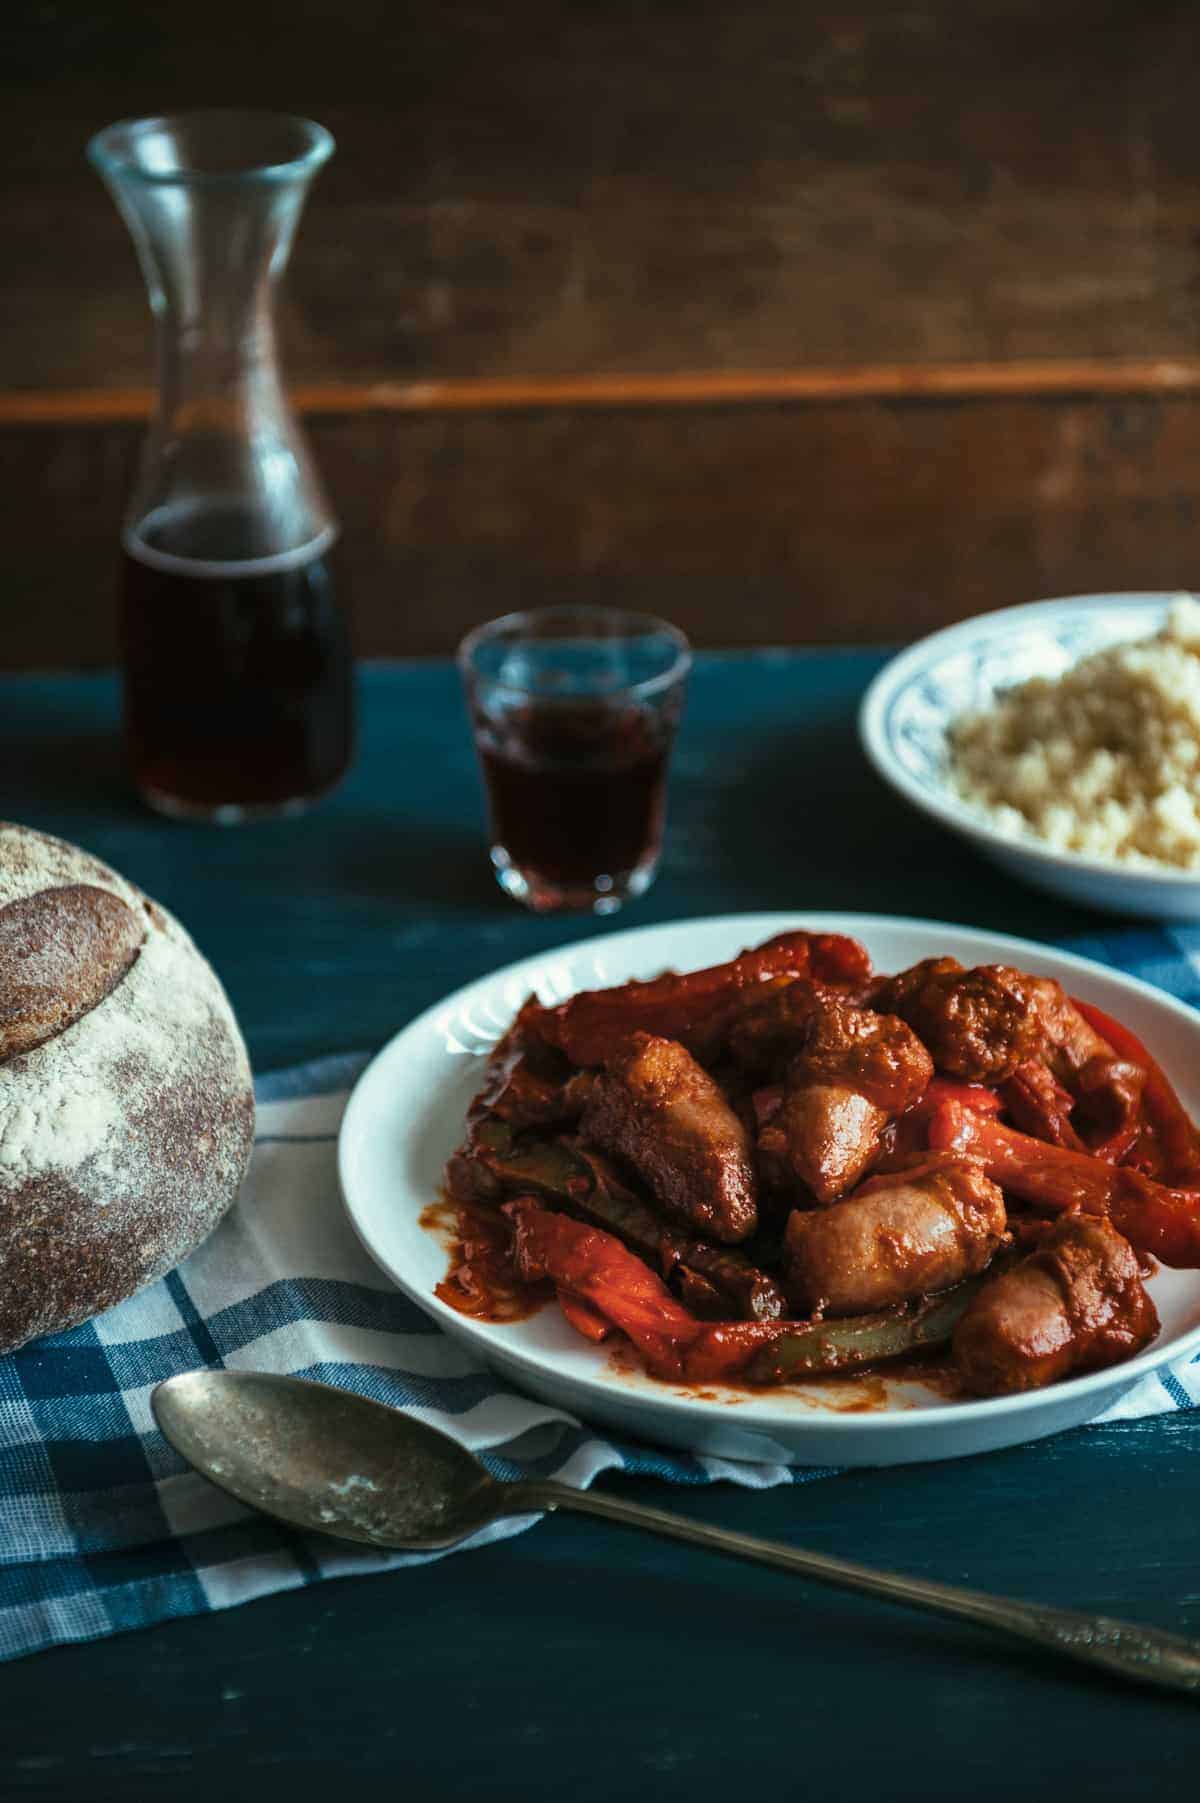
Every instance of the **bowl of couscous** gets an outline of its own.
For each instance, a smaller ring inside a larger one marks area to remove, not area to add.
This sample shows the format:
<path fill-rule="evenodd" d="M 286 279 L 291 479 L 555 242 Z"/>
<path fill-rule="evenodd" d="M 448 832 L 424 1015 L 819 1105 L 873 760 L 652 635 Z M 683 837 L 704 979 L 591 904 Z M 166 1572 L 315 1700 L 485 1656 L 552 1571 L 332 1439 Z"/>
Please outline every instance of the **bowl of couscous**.
<path fill-rule="evenodd" d="M 866 755 L 880 776 L 910 803 L 967 839 L 1009 872 L 1045 890 L 1100 909 L 1163 919 L 1200 919 L 1200 599 L 1176 592 L 1087 595 L 1034 603 L 979 616 L 933 634 L 901 652 L 875 678 L 861 704 L 860 733 Z"/>

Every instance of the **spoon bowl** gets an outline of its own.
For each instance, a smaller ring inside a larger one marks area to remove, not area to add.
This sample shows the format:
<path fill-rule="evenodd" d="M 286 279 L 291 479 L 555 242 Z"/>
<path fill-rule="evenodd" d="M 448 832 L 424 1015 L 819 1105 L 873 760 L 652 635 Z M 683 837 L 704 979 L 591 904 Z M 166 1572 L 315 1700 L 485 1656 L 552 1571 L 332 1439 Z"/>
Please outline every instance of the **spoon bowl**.
<path fill-rule="evenodd" d="M 266 1373 L 235 1373 L 200 1370 L 171 1379 L 154 1390 L 151 1407 L 164 1437 L 195 1467 L 238 1500 L 297 1527 L 382 1548 L 427 1551 L 451 1548 L 508 1509 L 504 1490 L 471 1454 L 445 1435 L 388 1406 L 329 1385 Z"/>

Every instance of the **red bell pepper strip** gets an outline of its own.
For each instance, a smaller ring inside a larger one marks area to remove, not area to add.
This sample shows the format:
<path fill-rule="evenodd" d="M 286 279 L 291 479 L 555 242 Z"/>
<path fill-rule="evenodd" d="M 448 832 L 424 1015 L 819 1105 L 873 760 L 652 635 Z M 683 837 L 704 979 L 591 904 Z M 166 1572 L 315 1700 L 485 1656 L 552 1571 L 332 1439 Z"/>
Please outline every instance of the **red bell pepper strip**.
<path fill-rule="evenodd" d="M 702 1332 L 702 1324 L 684 1309 L 657 1275 L 614 1236 L 521 1198 L 502 1206 L 514 1227 L 513 1252 L 517 1270 L 527 1280 L 549 1277 L 562 1292 L 627 1335 L 656 1374 L 680 1379 L 684 1373 L 684 1354 Z"/>
<path fill-rule="evenodd" d="M 806 977 L 841 988 L 864 983 L 870 975 L 870 959 L 862 945 L 842 935 L 795 932 L 781 935 L 721 965 L 683 975 L 668 973 L 648 981 L 632 981 L 614 988 L 583 992 L 555 1007 L 536 1006 L 522 1012 L 523 1026 L 563 1052 L 574 1065 L 589 1066 L 601 1063 L 615 1042 L 638 1030 L 680 1041 L 696 1052 L 718 1042 L 744 991 L 779 976 Z"/>
<path fill-rule="evenodd" d="M 1133 1246 L 1179 1268 L 1200 1268 L 1200 1192 L 1164 1186 L 1137 1172 L 1067 1148 L 1049 1145 L 949 1101 L 937 1110 L 930 1124 L 930 1147 L 980 1157 L 987 1175 L 1004 1189 L 1036 1205 L 1058 1213 L 1073 1209 L 1108 1217 Z"/>
<path fill-rule="evenodd" d="M 583 1336 L 594 1343 L 601 1343 L 613 1332 L 612 1324 L 600 1313 L 588 1304 L 572 1296 L 564 1290 L 558 1289 L 557 1300 L 564 1317 L 573 1328 Z"/>
<path fill-rule="evenodd" d="M 555 1284 L 565 1317 L 577 1326 L 576 1310 L 585 1310 L 587 1338 L 596 1338 L 590 1323 L 598 1316 L 629 1337 L 654 1375 L 677 1381 L 711 1381 L 741 1372 L 760 1348 L 785 1329 L 783 1322 L 749 1322 L 703 1323 L 690 1314 L 672 1295 L 660 1278 L 610 1234 L 540 1208 L 535 1201 L 521 1198 L 503 1206 L 514 1226 L 514 1260 L 525 1280 L 548 1276 Z"/>
<path fill-rule="evenodd" d="M 1070 1119 L 1076 1099 L 1055 1077 L 1047 1065 L 1038 1058 L 1024 1060 L 1000 1088 L 1007 1109 L 1019 1128 L 1048 1143 L 1083 1151 L 1084 1146 Z"/>
<path fill-rule="evenodd" d="M 1078 1109 L 1084 1150 L 1110 1163 L 1134 1166 L 1160 1181 L 1165 1173 L 1165 1162 L 1161 1145 L 1143 1106 L 1147 1073 L 1144 1065 L 1116 1057 L 1090 1060 L 1077 1075 Z M 1095 1123 L 1098 1108 L 1100 1124 Z"/>
<path fill-rule="evenodd" d="M 956 1081 L 935 1075 L 930 1081 L 919 1100 L 888 1124 L 875 1168 L 884 1171 L 902 1167 L 928 1150 L 928 1125 L 938 1107 L 945 1102 L 953 1102 L 990 1116 L 1002 1111 L 1003 1103 L 996 1091 L 986 1086 Z"/>
<path fill-rule="evenodd" d="M 1137 1162 L 1136 1152 L 1140 1134 L 1140 1124 L 1135 1116 L 1129 1116 L 1107 1137 L 1086 1147 L 1089 1154 L 1113 1165 L 1132 1164 Z M 1147 1170 L 1158 1169 L 1160 1161 L 1152 1156 L 1147 1162 Z"/>
<path fill-rule="evenodd" d="M 1140 1039 L 1129 1030 L 1092 1004 L 1071 997 L 1075 1007 L 1094 1030 L 1107 1040 L 1119 1057 L 1144 1067 L 1147 1075 L 1143 1096 L 1143 1107 L 1156 1133 L 1168 1173 L 1178 1183 L 1188 1183 L 1200 1177 L 1200 1134 L 1166 1075 Z"/>
<path fill-rule="evenodd" d="M 1005 1105 L 997 1091 L 984 1085 L 955 1081 L 936 1075 L 930 1082 L 920 1100 L 914 1106 L 927 1115 L 943 1103 L 953 1101 L 973 1111 L 991 1115 L 1000 1113 Z"/>

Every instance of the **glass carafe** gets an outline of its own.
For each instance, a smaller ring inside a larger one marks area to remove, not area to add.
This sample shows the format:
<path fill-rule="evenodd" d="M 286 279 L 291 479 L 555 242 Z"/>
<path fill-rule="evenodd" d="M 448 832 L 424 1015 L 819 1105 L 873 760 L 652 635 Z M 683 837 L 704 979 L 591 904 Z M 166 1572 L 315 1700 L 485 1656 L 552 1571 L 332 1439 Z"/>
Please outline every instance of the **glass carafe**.
<path fill-rule="evenodd" d="M 87 149 L 134 238 L 157 326 L 159 395 L 124 526 L 121 598 L 125 732 L 135 783 L 146 802 L 169 815 L 226 822 L 295 811 L 336 785 L 350 762 L 354 737 L 352 672 L 348 636 L 329 561 L 338 531 L 304 438 L 285 396 L 276 347 L 273 306 L 309 185 L 334 148 L 330 134 L 313 122 L 269 113 L 212 112 L 120 122 L 97 134 Z"/>

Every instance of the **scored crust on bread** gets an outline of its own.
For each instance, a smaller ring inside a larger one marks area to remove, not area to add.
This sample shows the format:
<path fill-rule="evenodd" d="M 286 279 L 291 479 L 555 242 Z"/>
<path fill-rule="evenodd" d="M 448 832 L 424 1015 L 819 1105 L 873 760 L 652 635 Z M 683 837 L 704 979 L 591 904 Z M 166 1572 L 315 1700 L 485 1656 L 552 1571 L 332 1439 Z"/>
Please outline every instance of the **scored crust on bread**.
<path fill-rule="evenodd" d="M 146 928 L 145 916 L 110 891 L 89 883 L 43 889 L 0 906 L 0 1061 L 41 1044 L 61 1032 L 103 1000 L 121 980 L 141 948 Z"/>
<path fill-rule="evenodd" d="M 228 1002 L 215 975 L 178 922 L 102 862 L 65 843 L 22 827 L 0 824 L 0 1049 L 0 1137 L 0 1352 L 87 1319 L 162 1275 L 204 1239 L 236 1196 L 253 1137 L 253 1091 L 246 1051 Z"/>

